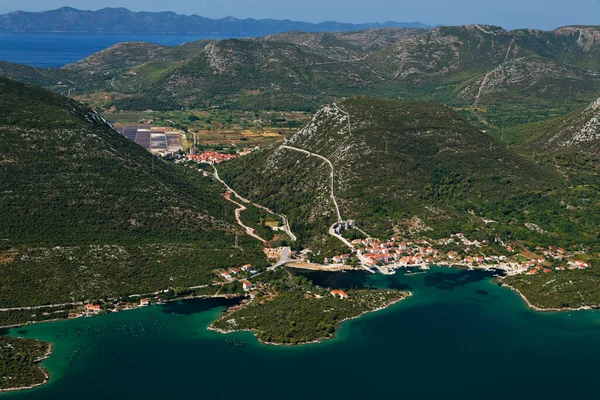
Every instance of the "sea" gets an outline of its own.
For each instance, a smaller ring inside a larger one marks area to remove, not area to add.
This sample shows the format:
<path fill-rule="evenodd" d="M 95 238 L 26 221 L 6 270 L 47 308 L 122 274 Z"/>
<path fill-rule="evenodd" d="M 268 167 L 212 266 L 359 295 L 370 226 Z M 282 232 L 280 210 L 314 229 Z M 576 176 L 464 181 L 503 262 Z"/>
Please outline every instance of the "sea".
<path fill-rule="evenodd" d="M 113 45 L 124 42 L 146 42 L 169 46 L 177 46 L 187 42 L 191 42 L 206 39 L 222 39 L 246 37 L 242 36 L 207 35 L 195 34 L 90 34 L 68 33 L 22 33 L 0 32 L 0 60 L 23 64 L 41 68 L 58 68 L 78 61 Z"/>
<path fill-rule="evenodd" d="M 361 272 L 334 273 L 298 272 L 319 285 L 346 288 L 391 288 L 412 290 L 413 296 L 389 308 L 342 324 L 335 337 L 322 343 L 290 347 L 262 345 L 249 332 L 224 335 L 206 329 L 231 304 L 231 300 L 191 300 L 96 317 L 33 325 L 11 330 L 10 335 L 46 340 L 55 344 L 54 354 L 42 364 L 51 374 L 50 383 L 36 389 L 1 395 L 8 399 L 167 399 L 182 398 L 205 399 L 570 399 L 598 397 L 597 377 L 600 370 L 600 313 L 595 311 L 540 313 L 529 310 L 518 295 L 496 283 L 489 272 L 433 268 L 425 273 L 400 272 L 395 276 L 372 275 Z"/>

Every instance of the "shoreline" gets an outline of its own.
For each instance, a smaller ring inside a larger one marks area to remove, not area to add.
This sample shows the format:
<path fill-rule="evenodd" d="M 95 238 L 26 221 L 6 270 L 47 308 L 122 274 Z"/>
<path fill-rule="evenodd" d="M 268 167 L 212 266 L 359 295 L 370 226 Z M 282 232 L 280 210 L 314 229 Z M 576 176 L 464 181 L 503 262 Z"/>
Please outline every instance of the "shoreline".
<path fill-rule="evenodd" d="M 30 326 L 29 325 L 43 324 L 46 323 L 63 321 L 74 320 L 82 318 L 92 318 L 99 315 L 111 314 L 113 312 L 109 312 L 105 313 L 102 313 L 89 316 L 82 315 L 72 318 L 58 318 L 40 321 L 30 321 L 8 325 L 0 326 L 0 330 L 5 329 L 11 329 Z M 186 296 L 165 300 L 165 304 L 167 303 L 179 301 L 199 299 L 215 299 L 222 298 L 226 299 L 241 298 L 247 297 L 247 294 L 226 294 L 222 295 L 208 295 Z M 124 312 L 138 310 L 148 306 L 139 306 L 141 307 L 122 309 L 118 312 Z M 162 304 L 156 303 L 149 306 L 161 305 Z"/>
<path fill-rule="evenodd" d="M 43 342 L 48 344 L 48 348 L 42 357 L 38 358 L 39 359 L 34 360 L 34 364 L 44 375 L 44 380 L 39 383 L 26 386 L 19 387 L 13 388 L 0 389 L 0 393 L 3 393 L 19 391 L 30 390 L 44 385 L 48 383 L 50 379 L 50 375 L 48 370 L 44 369 L 40 364 L 44 361 L 50 358 L 53 353 L 54 348 L 54 344 L 49 342 Z"/>
<path fill-rule="evenodd" d="M 557 312 L 580 311 L 586 311 L 598 309 L 590 306 L 585 306 L 577 308 L 571 308 L 567 307 L 563 308 L 543 308 L 533 305 L 525 295 L 519 290 L 515 288 L 510 285 L 505 283 L 500 279 L 501 286 L 509 289 L 519 295 L 527 307 L 532 310 L 538 312 Z"/>
<path fill-rule="evenodd" d="M 41 370 L 44 375 L 44 379 L 43 382 L 31 385 L 15 388 L 0 389 L 0 393 L 29 390 L 39 387 L 48 383 L 50 379 L 50 373 L 39 365 L 44 361 L 50 358 L 53 353 L 54 345 L 52 342 L 43 342 L 48 344 L 48 349 L 41 358 L 34 360 L 34 364 Z M 245 295 L 237 294 L 229 294 L 225 295 L 206 295 L 190 296 L 171 299 L 166 301 L 166 303 L 188 300 L 201 299 L 207 299 L 224 298 L 229 299 L 246 297 Z M 86 317 L 82 315 L 75 318 L 61 318 L 36 322 L 29 321 L 25 323 L 4 326 L 0 326 L 0 329 L 11 329 L 28 326 L 33 324 L 63 321 L 85 318 Z M 136 308 L 124 309 L 118 312 L 124 312 L 136 310 L 144 307 L 138 307 Z M 22 338 L 19 336 L 14 336 L 17 338 Z M 89 317 L 92 318 L 96 315 Z"/>
<path fill-rule="evenodd" d="M 399 299 L 393 301 L 384 306 L 363 312 L 353 317 L 348 317 L 336 322 L 334 332 L 331 336 L 319 338 L 312 341 L 304 342 L 300 342 L 295 344 L 287 343 L 267 342 L 257 337 L 255 329 L 240 329 L 226 330 L 214 327 L 212 323 L 207 327 L 207 330 L 214 331 L 224 335 L 240 332 L 251 332 L 257 341 L 262 344 L 272 346 L 285 346 L 290 347 L 321 343 L 324 341 L 334 339 L 337 331 L 342 323 L 360 318 L 368 314 L 375 313 L 387 309 L 396 304 L 413 296 L 413 292 L 406 292 L 405 296 Z M 226 317 L 229 314 L 226 314 L 219 319 Z"/>

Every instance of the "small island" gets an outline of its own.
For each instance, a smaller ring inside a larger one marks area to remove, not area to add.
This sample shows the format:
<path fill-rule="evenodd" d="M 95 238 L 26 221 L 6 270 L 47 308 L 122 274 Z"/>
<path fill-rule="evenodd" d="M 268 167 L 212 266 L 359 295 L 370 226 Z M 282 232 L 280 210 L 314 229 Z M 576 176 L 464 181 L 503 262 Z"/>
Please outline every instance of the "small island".
<path fill-rule="evenodd" d="M 39 366 L 40 362 L 48 358 L 52 352 L 52 344 L 30 339 L 15 338 L 6 336 L 0 336 L 0 392 L 4 392 L 29 389 L 45 384 L 49 380 L 49 376 L 48 372 Z"/>
<path fill-rule="evenodd" d="M 257 284 L 251 299 L 246 303 L 231 309 L 208 328 L 224 333 L 243 331 L 252 331 L 261 343 L 283 345 L 294 345 L 318 342 L 322 340 L 332 338 L 336 329 L 341 322 L 359 317 L 367 313 L 383 309 L 412 295 L 408 292 L 397 290 L 378 290 L 372 289 L 350 290 L 333 290 L 316 286 L 303 277 L 293 276 L 285 269 L 266 272 Z"/>

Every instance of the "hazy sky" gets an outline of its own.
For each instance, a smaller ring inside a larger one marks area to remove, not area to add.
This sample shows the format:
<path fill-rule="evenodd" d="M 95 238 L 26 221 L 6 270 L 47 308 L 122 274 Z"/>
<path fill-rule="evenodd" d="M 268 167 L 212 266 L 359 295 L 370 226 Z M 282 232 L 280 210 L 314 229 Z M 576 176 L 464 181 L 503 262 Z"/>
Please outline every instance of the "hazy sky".
<path fill-rule="evenodd" d="M 334 20 L 344 22 L 375 22 L 390 21 L 406 22 L 419 21 L 430 25 L 444 24 L 453 25 L 475 23 L 483 23 L 499 25 L 509 29 L 525 27 L 529 28 L 552 29 L 559 26 L 577 24 L 600 25 L 600 0 L 300 0 L 128 0 L 0 0 L 0 13 L 18 10 L 39 11 L 68 6 L 84 9 L 96 9 L 106 7 L 126 7 L 135 11 L 172 11 L 185 14 L 196 14 L 214 18 L 227 16 L 261 18 L 289 19 L 316 22 L 327 20 Z"/>

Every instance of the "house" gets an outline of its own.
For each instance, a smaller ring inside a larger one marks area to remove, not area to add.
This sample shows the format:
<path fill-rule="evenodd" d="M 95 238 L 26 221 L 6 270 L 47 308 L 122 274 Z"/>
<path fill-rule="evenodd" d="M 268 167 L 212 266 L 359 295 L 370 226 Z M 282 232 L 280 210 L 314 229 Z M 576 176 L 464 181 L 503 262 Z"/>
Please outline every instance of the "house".
<path fill-rule="evenodd" d="M 237 268 L 234 268 L 230 270 L 230 274 L 232 275 L 236 275 L 240 273 L 241 271 L 241 270 Z"/>
<path fill-rule="evenodd" d="M 253 285 L 250 281 L 244 280 L 243 282 L 242 280 L 243 290 L 245 291 L 249 291 L 253 289 Z"/>
<path fill-rule="evenodd" d="M 146 298 L 144 298 L 140 300 L 140 306 L 148 306 L 150 304 L 148 299 Z"/>
<path fill-rule="evenodd" d="M 583 261 L 575 261 L 575 266 L 579 269 L 586 269 L 589 265 Z"/>
<path fill-rule="evenodd" d="M 95 305 L 90 303 L 86 305 L 86 312 L 91 313 L 97 314 L 98 313 L 101 311 L 100 305 Z"/>
<path fill-rule="evenodd" d="M 334 297 L 338 296 L 342 299 L 348 298 L 348 294 L 342 290 L 332 290 L 331 293 Z"/>
<path fill-rule="evenodd" d="M 553 272 L 549 269 L 544 269 L 543 272 L 546 273 L 550 273 Z"/>
<path fill-rule="evenodd" d="M 529 273 L 526 274 L 530 275 L 534 275 L 537 274 L 538 271 L 534 269 L 527 272 Z"/>
<path fill-rule="evenodd" d="M 220 273 L 220 275 L 224 278 L 228 280 L 231 280 L 232 279 L 232 275 L 228 272 L 225 271 L 225 272 Z"/>
<path fill-rule="evenodd" d="M 251 264 L 247 264 L 243 266 L 242 265 L 241 270 L 243 270 L 245 272 L 250 272 L 252 270 L 252 266 Z"/>

